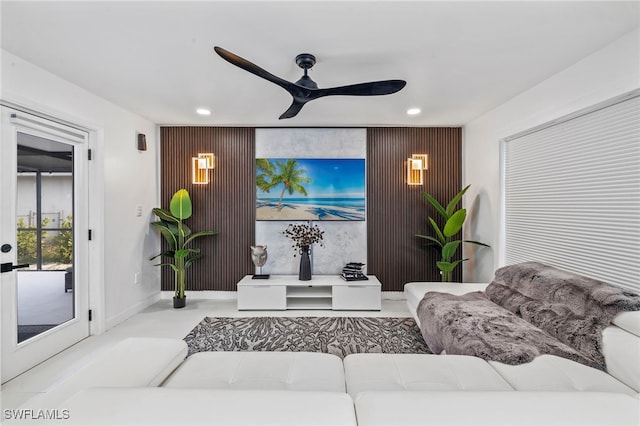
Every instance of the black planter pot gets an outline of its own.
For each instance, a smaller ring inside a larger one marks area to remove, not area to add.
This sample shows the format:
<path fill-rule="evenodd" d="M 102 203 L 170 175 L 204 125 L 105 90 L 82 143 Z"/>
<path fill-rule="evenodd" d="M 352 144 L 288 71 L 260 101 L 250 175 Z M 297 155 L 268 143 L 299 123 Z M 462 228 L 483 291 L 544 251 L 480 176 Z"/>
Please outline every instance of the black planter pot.
<path fill-rule="evenodd" d="M 182 308 L 186 306 L 186 295 L 184 298 L 180 298 L 174 297 L 173 300 L 173 307 L 177 309 L 180 308 Z"/>
<path fill-rule="evenodd" d="M 309 246 L 305 246 L 301 248 L 300 253 L 301 255 L 299 273 L 299 280 L 304 281 L 311 280 L 311 269 L 309 253 Z"/>

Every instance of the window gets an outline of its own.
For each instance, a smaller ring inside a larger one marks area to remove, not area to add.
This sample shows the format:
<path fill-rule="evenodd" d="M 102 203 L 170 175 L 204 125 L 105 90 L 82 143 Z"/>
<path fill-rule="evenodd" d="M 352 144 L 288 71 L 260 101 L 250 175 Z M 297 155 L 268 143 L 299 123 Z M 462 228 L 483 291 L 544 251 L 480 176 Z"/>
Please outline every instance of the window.
<path fill-rule="evenodd" d="M 537 261 L 640 292 L 640 103 L 639 90 L 624 96 L 506 139 L 504 145 L 504 177 L 505 259 L 507 265 L 527 261 Z"/>

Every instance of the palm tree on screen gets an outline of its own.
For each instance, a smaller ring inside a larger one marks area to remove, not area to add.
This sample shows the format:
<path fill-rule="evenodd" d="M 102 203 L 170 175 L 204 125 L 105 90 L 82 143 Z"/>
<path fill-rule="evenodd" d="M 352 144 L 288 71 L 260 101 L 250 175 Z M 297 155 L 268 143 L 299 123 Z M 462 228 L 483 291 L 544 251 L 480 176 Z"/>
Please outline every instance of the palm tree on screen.
<path fill-rule="evenodd" d="M 268 193 L 271 187 L 271 182 L 273 178 L 274 174 L 275 168 L 272 162 L 265 158 L 256 158 L 256 167 L 257 171 L 256 178 L 256 185 L 258 189 Z"/>
<path fill-rule="evenodd" d="M 282 203 L 285 193 L 292 195 L 296 192 L 306 196 L 307 192 L 303 184 L 312 182 L 311 178 L 305 176 L 306 170 L 300 167 L 298 163 L 295 159 L 287 159 L 286 161 L 276 160 L 275 167 L 267 160 L 270 164 L 267 166 L 263 161 L 257 164 L 258 169 L 264 173 L 257 175 L 256 181 L 257 187 L 268 193 L 271 188 L 283 185 L 279 200 L 277 207 L 277 212 L 282 210 Z"/>

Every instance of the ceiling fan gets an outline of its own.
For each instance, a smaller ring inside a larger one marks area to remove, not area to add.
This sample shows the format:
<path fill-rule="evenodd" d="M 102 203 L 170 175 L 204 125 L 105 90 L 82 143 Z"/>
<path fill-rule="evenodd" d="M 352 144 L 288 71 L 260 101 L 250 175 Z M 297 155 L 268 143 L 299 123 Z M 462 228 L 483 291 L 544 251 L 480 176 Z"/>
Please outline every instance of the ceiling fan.
<path fill-rule="evenodd" d="M 370 96 L 393 94 L 401 90 L 407 83 L 403 80 L 388 80 L 371 82 L 321 89 L 308 75 L 308 70 L 314 66 L 316 59 L 312 54 L 304 53 L 297 55 L 295 60 L 297 65 L 304 70 L 304 74 L 297 82 L 293 83 L 285 80 L 272 74 L 247 60 L 217 46 L 213 48 L 217 54 L 230 63 L 255 75 L 278 85 L 291 94 L 293 98 L 293 103 L 278 119 L 290 118 L 296 116 L 305 103 L 321 97 L 335 95 Z"/>

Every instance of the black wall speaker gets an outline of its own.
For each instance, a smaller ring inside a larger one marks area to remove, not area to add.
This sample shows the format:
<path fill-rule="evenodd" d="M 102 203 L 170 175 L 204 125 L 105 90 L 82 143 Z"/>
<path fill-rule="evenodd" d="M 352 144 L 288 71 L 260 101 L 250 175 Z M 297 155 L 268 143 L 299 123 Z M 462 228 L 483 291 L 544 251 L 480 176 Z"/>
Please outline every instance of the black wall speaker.
<path fill-rule="evenodd" d="M 137 149 L 140 151 L 146 151 L 147 147 L 146 142 L 146 135 L 144 134 L 138 134 L 137 137 Z"/>

